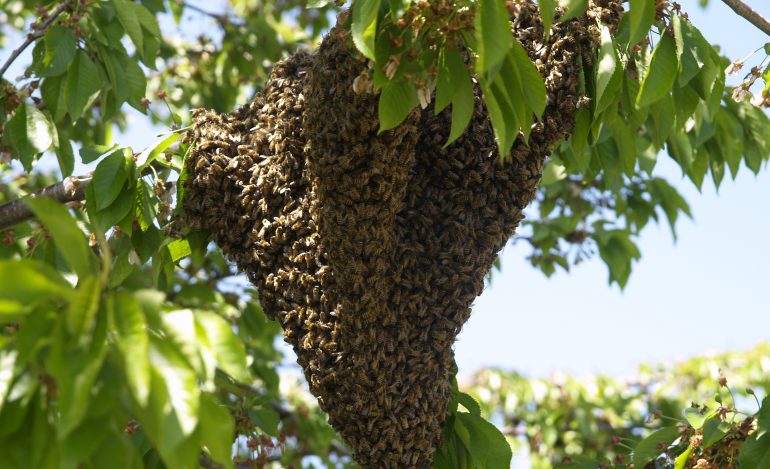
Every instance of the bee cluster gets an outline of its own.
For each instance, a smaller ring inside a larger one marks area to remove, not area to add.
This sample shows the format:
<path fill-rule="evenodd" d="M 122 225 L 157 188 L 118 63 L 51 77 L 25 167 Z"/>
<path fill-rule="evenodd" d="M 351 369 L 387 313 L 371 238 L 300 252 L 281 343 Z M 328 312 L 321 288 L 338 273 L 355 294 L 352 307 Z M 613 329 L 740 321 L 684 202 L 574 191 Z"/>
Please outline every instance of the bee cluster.
<path fill-rule="evenodd" d="M 523 216 L 521 212 L 534 197 L 546 156 L 554 144 L 570 133 L 578 100 L 577 79 L 580 56 L 592 47 L 586 16 L 556 26 L 546 41 L 535 4 L 522 2 L 512 18 L 516 33 L 547 83 L 548 103 L 544 116 L 534 126 L 528 143 L 520 137 L 507 159 L 500 160 L 484 105 L 477 91 L 475 114 L 464 135 L 446 149 L 442 148 L 450 130 L 451 112 L 415 109 L 400 127 L 378 134 L 377 96 L 355 92 L 352 85 L 367 64 L 352 54 L 349 36 L 341 29 L 333 29 L 315 54 L 299 53 L 276 65 L 264 89 L 251 104 L 224 115 L 198 110 L 194 116 L 184 207 L 186 224 L 209 230 L 219 246 L 258 287 L 265 312 L 282 325 L 286 341 L 292 345 L 312 391 L 333 426 L 355 451 L 355 459 L 364 467 L 430 467 L 450 398 L 454 340 L 469 316 L 471 303 L 482 290 L 485 274 Z M 607 0 L 594 3 L 591 9 L 615 8 L 618 4 Z"/>

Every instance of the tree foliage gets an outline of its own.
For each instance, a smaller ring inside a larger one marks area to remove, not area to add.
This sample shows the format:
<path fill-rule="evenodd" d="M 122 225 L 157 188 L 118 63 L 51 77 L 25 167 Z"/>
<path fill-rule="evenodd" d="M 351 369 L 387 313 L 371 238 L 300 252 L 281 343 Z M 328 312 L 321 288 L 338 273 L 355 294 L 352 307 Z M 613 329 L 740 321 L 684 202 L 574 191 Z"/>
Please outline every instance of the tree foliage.
<path fill-rule="evenodd" d="M 259 305 L 259 293 L 244 283 L 206 236 L 174 222 L 183 198 L 184 162 L 192 144 L 183 139 L 193 107 L 227 112 L 259 91 L 275 61 L 315 45 L 343 9 L 329 1 L 233 1 L 213 11 L 179 0 L 0 0 L 3 13 L 0 89 L 0 188 L 2 240 L 0 251 L 0 459 L 15 467 L 182 467 L 299 462 L 310 455 L 329 465 L 352 465 L 351 454 L 303 392 L 283 389 L 276 368 L 281 358 L 274 345 L 281 328 L 266 319 Z M 758 48 L 756 64 L 737 87 L 725 86 L 725 71 L 739 71 L 746 61 L 723 58 L 676 4 L 647 0 L 632 0 L 616 28 L 590 17 L 594 49 L 586 52 L 572 76 L 581 95 L 572 134 L 549 158 L 537 196 L 537 213 L 525 222 L 519 239 L 532 245 L 531 264 L 550 276 L 558 266 L 567 270 L 596 251 L 608 267 L 610 281 L 624 287 L 640 254 L 634 240 L 650 221 L 664 218 L 672 230 L 690 208 L 672 184 L 654 173 L 656 159 L 667 153 L 699 189 L 708 175 L 716 185 L 743 170 L 760 171 L 770 157 L 770 121 L 762 110 L 770 105 L 769 46 Z M 538 122 L 549 100 L 535 64 L 512 34 L 508 19 L 521 5 L 495 0 L 432 2 L 355 0 L 340 16 L 358 52 L 373 64 L 352 86 L 378 93 L 380 130 L 398 126 L 415 107 L 433 104 L 436 112 L 451 106 L 452 122 L 447 144 L 460 137 L 471 118 L 475 83 L 479 85 L 502 156 Z M 742 427 L 733 403 L 688 410 L 686 421 L 636 445 L 643 422 L 662 406 L 670 417 L 688 406 L 681 394 L 663 399 L 639 387 L 635 396 L 600 401 L 621 441 L 635 449 L 632 455 L 607 442 L 579 385 L 564 398 L 579 402 L 563 435 L 545 431 L 557 409 L 529 413 L 539 385 L 504 376 L 518 401 L 503 410 L 501 384 L 473 390 L 481 405 L 456 389 L 435 464 L 440 467 L 505 467 L 511 455 L 508 445 L 483 417 L 525 420 L 533 453 L 557 463 L 575 455 L 642 465 L 643 442 L 655 459 L 663 442 L 671 463 L 680 468 L 710 454 L 726 454 L 747 468 L 764 466 L 768 452 L 766 405 L 750 427 Z M 138 117 L 166 130 L 151 147 L 132 148 L 118 136 Z M 551 25 L 584 15 L 587 2 L 540 0 L 543 24 Z M 746 443 L 741 455 L 705 450 L 740 432 Z M 195 38 L 188 31 L 194 21 L 206 21 L 210 28 Z M 598 387 L 619 395 L 634 387 L 609 383 Z M 57 200 L 28 196 L 64 178 L 46 193 Z M 709 444 L 693 444 L 698 429 Z M 767 383 L 751 381 L 755 393 Z"/>

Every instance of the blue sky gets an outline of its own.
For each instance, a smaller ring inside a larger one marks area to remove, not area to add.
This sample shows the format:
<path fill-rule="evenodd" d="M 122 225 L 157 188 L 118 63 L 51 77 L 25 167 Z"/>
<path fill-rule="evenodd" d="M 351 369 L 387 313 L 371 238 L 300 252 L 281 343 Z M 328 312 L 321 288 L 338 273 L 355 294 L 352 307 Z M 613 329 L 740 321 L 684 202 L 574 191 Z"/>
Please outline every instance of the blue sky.
<path fill-rule="evenodd" d="M 640 362 L 677 360 L 708 352 L 747 348 L 769 338 L 770 326 L 770 172 L 765 168 L 757 177 L 743 167 L 735 181 L 724 180 L 717 194 L 709 179 L 700 194 L 667 156 L 661 156 L 656 170 L 675 184 L 691 205 L 693 220 L 681 219 L 675 244 L 667 225 L 649 226 L 638 241 L 642 255 L 624 292 L 607 284 L 607 270 L 597 257 L 567 273 L 561 272 L 549 279 L 528 266 L 526 246 L 508 246 L 502 254 L 503 273 L 496 273 L 492 283 L 476 301 L 472 315 L 456 345 L 456 355 L 461 374 L 467 374 L 482 366 L 492 365 L 520 371 L 530 376 L 546 376 L 558 370 L 584 375 L 589 373 L 632 374 Z M 720 44 L 728 58 L 742 58 L 770 39 L 716 0 L 711 0 L 708 9 L 701 9 L 696 0 L 680 1 L 694 23 L 710 42 Z M 756 10 L 770 18 L 770 4 L 764 0 L 749 0 Z"/>

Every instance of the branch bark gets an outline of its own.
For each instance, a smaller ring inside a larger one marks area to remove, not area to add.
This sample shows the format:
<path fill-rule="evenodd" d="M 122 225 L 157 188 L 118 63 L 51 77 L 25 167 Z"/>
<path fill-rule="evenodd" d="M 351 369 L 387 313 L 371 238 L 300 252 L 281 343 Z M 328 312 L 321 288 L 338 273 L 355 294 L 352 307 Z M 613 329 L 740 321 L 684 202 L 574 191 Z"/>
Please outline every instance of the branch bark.
<path fill-rule="evenodd" d="M 81 201 L 85 199 L 85 191 L 92 179 L 91 173 L 81 176 L 73 176 L 66 178 L 62 181 L 34 192 L 26 197 L 8 202 L 0 206 L 0 230 L 10 227 L 34 217 L 33 213 L 29 207 L 25 202 L 28 198 L 48 197 L 63 203 Z"/>
<path fill-rule="evenodd" d="M 770 21 L 741 0 L 722 0 L 725 4 L 731 8 L 734 12 L 748 21 L 753 25 L 770 37 Z"/>
<path fill-rule="evenodd" d="M 63 12 L 72 4 L 72 0 L 68 0 L 61 4 L 33 31 L 28 34 L 26 40 L 15 50 L 12 53 L 0 69 L 0 79 L 10 66 L 26 48 L 36 40 L 44 35 L 47 29 L 56 19 Z"/>

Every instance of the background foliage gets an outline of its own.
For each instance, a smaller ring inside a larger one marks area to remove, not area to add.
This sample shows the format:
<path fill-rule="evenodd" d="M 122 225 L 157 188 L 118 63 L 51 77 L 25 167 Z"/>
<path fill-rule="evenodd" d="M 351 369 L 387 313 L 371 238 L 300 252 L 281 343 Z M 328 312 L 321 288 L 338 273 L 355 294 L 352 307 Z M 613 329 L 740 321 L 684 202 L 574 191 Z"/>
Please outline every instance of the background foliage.
<path fill-rule="evenodd" d="M 277 59 L 313 46 L 333 22 L 339 7 L 322 2 L 234 0 L 213 10 L 178 0 L 71 0 L 62 2 L 1 0 L 0 44 L 4 55 L 0 97 L 0 202 L 16 200 L 72 174 L 87 176 L 69 181 L 68 191 L 86 185 L 84 200 L 66 206 L 46 198 L 25 199 L 37 219 L 3 228 L 0 255 L 0 459 L 16 467 L 177 467 L 287 464 L 311 461 L 332 466 L 352 464 L 349 453 L 300 384 L 278 377 L 279 354 L 274 345 L 281 329 L 260 311 L 257 292 L 244 283 L 202 233 L 190 232 L 173 222 L 188 144 L 181 138 L 191 107 L 228 111 L 254 96 Z M 698 188 L 709 175 L 716 185 L 745 166 L 755 173 L 765 166 L 770 154 L 770 122 L 761 109 L 768 107 L 768 46 L 760 47 L 751 58 L 733 62 L 719 55 L 675 3 L 635 0 L 616 31 L 595 26 L 596 52 L 575 75 L 587 99 L 579 110 L 574 135 L 551 156 L 538 196 L 539 216 L 527 220 L 519 239 L 532 245 L 531 263 L 547 275 L 597 254 L 608 265 L 610 281 L 625 286 L 639 253 L 634 240 L 649 222 L 663 217 L 672 227 L 689 206 L 669 182 L 652 174 L 656 159 L 668 153 Z M 604 377 L 588 383 L 533 381 L 491 370 L 476 375 L 467 395 L 457 391 L 437 460 L 438 467 L 505 467 L 511 451 L 501 435 L 482 416 L 501 426 L 514 448 L 526 444 L 537 468 L 576 460 L 644 466 L 666 450 L 659 464 L 681 467 L 720 456 L 749 469 L 770 462 L 767 405 L 747 428 L 736 408 L 754 415 L 759 409 L 742 395 L 746 386 L 762 396 L 767 388 L 766 349 L 720 359 L 738 396 L 728 393 L 707 361 L 694 361 L 672 371 L 645 370 L 638 383 L 620 383 Z M 521 129 L 525 134 L 545 106 L 545 91 L 504 20 L 515 3 L 496 1 L 421 2 L 356 0 L 346 21 L 358 51 L 373 62 L 371 76 L 361 77 L 379 92 L 382 128 L 397 126 L 414 106 L 453 107 L 452 139 L 460 134 L 470 116 L 471 70 L 479 80 L 501 150 L 509 149 Z M 168 130 L 149 148 L 131 148 L 114 137 L 139 115 Z M 582 12 L 586 2 L 566 1 L 561 15 L 544 15 L 545 22 L 563 21 Z M 217 28 L 194 36 L 184 26 L 195 17 L 212 18 Z M 739 71 L 745 62 L 748 72 L 739 87 L 725 88 L 724 70 Z M 462 65 L 462 48 L 474 51 L 472 70 Z M 728 442 L 748 440 L 739 456 Z M 540 1 L 545 12 L 555 12 L 556 1 Z M 688 408 L 691 399 L 710 408 Z M 686 383 L 702 386 L 690 395 Z M 694 444 L 698 429 L 706 442 Z"/>

